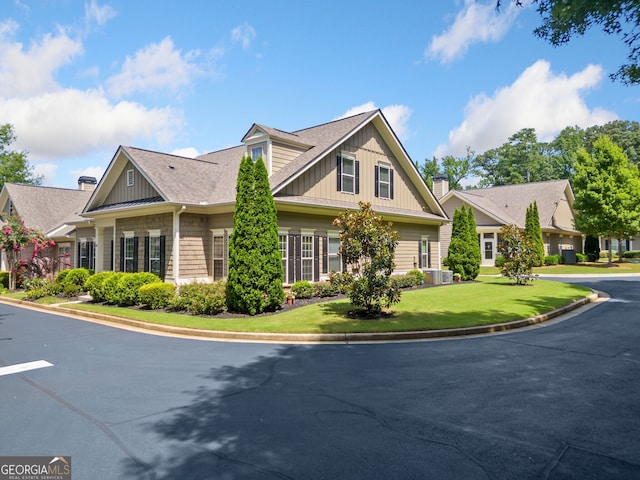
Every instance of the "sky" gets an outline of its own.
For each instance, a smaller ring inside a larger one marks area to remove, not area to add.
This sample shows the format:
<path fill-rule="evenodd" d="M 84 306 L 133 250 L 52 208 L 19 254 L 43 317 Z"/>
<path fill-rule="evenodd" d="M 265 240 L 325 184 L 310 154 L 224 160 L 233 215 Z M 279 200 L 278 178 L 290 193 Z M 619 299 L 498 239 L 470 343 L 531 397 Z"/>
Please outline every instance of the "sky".
<path fill-rule="evenodd" d="M 27 152 L 29 163 L 47 186 L 76 188 L 79 175 L 102 177 L 120 144 L 190 157 L 240 144 L 253 122 L 291 132 L 380 107 L 413 161 L 419 164 L 434 157 L 465 156 L 468 147 L 478 154 L 501 145 L 522 128 L 534 128 L 540 141 L 549 141 L 565 127 L 600 125 L 616 119 L 640 121 L 640 90 L 608 79 L 626 59 L 627 51 L 621 40 L 595 29 L 561 47 L 554 47 L 532 35 L 541 18 L 531 5 L 520 8 L 505 0 L 499 12 L 493 0 L 405 0 L 401 2 L 348 0 L 318 2 L 218 0 L 3 0 L 0 12 L 0 124 L 12 123 L 17 139 L 9 149 Z"/>

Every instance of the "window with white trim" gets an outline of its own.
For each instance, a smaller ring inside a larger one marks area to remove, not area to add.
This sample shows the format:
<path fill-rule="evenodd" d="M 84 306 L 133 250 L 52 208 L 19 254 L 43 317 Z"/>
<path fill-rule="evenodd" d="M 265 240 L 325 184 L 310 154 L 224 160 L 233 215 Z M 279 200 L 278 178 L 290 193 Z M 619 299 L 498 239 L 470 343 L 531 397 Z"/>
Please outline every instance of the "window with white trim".
<path fill-rule="evenodd" d="M 389 164 L 382 163 L 375 166 L 375 179 L 376 183 L 375 188 L 375 196 L 384 199 L 393 199 L 393 172 Z"/>
<path fill-rule="evenodd" d="M 161 244 L 160 231 L 156 232 L 150 232 L 149 239 L 149 258 L 148 271 L 161 277 Z"/>
<path fill-rule="evenodd" d="M 216 281 L 221 280 L 226 277 L 225 266 L 226 262 L 225 245 L 225 236 L 224 232 L 220 233 L 214 233 L 213 238 L 213 280 Z"/>
<path fill-rule="evenodd" d="M 338 190 L 344 193 L 359 194 L 359 163 L 353 154 L 343 152 L 341 156 L 338 157 Z"/>
<path fill-rule="evenodd" d="M 308 281 L 313 281 L 314 277 L 313 275 L 314 253 L 313 247 L 314 245 L 314 236 L 312 235 L 303 234 L 301 240 L 301 279 Z"/>
<path fill-rule="evenodd" d="M 289 283 L 288 280 L 288 234 L 286 233 L 280 232 L 278 236 L 279 247 L 280 255 L 281 253 L 284 281 L 284 283 Z"/>
<path fill-rule="evenodd" d="M 342 261 L 340 253 L 340 239 L 338 235 L 329 235 L 327 239 L 328 241 L 327 247 L 328 271 L 327 273 L 334 271 L 339 273 L 342 272 Z"/>
<path fill-rule="evenodd" d="M 256 146 L 258 147 L 253 147 L 251 150 L 251 157 L 254 162 L 255 162 L 259 159 L 257 158 L 262 158 L 264 161 L 263 151 L 263 147 L 261 146 Z"/>
<path fill-rule="evenodd" d="M 136 272 L 135 261 L 135 238 L 132 233 L 128 234 L 125 234 L 124 241 L 123 258 L 124 256 L 124 267 L 123 271 L 129 273 Z"/>
<path fill-rule="evenodd" d="M 431 268 L 431 246 L 428 237 L 422 237 L 420 241 L 420 248 L 419 268 Z"/>
<path fill-rule="evenodd" d="M 134 185 L 134 171 L 133 169 L 129 169 L 126 173 L 127 182 L 127 186 L 130 187 Z"/>

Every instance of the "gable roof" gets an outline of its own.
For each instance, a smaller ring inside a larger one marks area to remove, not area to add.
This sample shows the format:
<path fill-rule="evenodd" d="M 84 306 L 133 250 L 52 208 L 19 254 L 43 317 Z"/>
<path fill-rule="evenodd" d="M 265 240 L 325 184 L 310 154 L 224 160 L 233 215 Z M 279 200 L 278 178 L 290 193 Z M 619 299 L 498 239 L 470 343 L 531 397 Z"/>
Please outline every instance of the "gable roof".
<path fill-rule="evenodd" d="M 120 146 L 85 209 L 84 214 L 117 207 L 103 204 L 128 161 L 134 165 L 158 194 L 157 201 L 178 204 L 198 205 L 231 204 L 235 202 L 237 174 L 241 160 L 246 151 L 246 144 L 201 155 L 195 158 L 184 157 L 130 147 Z M 437 217 L 447 217 L 440 205 L 432 194 L 380 110 L 374 110 L 294 132 L 287 132 L 255 123 L 244 136 L 243 141 L 262 137 L 302 146 L 308 149 L 290 161 L 270 177 L 270 184 L 274 195 L 318 162 L 328 153 L 370 122 L 372 122 L 416 186 L 427 204 Z"/>
<path fill-rule="evenodd" d="M 461 191 L 450 191 L 441 199 L 441 203 L 445 203 L 454 196 L 496 220 L 500 224 L 514 224 L 524 229 L 527 209 L 535 200 L 538 207 L 541 228 L 554 228 L 553 220 L 560 201 L 566 196 L 570 206 L 573 205 L 574 197 L 568 180 L 551 181 L 492 187 L 483 189 L 473 189 Z"/>
<path fill-rule="evenodd" d="M 50 187 L 25 185 L 9 183 L 5 183 L 0 194 L 0 204 L 5 205 L 6 201 L 10 199 L 16 212 L 25 222 L 28 227 L 36 229 L 47 235 L 55 230 L 57 235 L 63 235 L 73 230 L 73 226 L 66 229 L 61 229 L 64 225 L 86 220 L 79 215 L 91 195 L 91 191 Z"/>

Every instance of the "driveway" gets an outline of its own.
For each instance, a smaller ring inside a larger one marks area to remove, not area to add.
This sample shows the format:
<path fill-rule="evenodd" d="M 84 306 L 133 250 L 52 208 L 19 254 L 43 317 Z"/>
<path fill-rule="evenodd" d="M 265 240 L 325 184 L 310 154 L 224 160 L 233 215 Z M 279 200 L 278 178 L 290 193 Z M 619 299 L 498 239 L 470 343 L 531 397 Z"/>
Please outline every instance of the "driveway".
<path fill-rule="evenodd" d="M 39 368 L 0 376 L 0 455 L 29 455 L 72 456 L 73 479 L 389 479 L 393 478 L 448 479 L 535 479 L 640 478 L 640 278 L 623 279 L 586 279 L 578 282 L 609 293 L 612 300 L 583 309 L 564 320 L 521 331 L 491 336 L 408 343 L 341 345 L 287 345 L 187 340 L 139 333 L 0 304 L 0 367 L 40 361 Z"/>

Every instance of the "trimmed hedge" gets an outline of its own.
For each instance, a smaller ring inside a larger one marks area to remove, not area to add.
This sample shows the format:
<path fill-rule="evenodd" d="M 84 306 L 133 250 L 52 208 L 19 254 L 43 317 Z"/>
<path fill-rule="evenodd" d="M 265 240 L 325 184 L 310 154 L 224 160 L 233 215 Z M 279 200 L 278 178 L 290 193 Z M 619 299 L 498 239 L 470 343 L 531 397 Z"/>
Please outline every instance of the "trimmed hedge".
<path fill-rule="evenodd" d="M 296 282 L 290 287 L 290 291 L 296 298 L 303 299 L 308 299 L 314 297 L 314 285 L 308 281 L 302 280 Z"/>
<path fill-rule="evenodd" d="M 190 313 L 198 315 L 214 315 L 226 311 L 226 282 L 220 281 L 211 284 L 207 283 L 198 283 L 183 285 L 180 288 L 179 295 L 175 297 L 170 307 L 176 310 L 184 310 Z"/>
<path fill-rule="evenodd" d="M 57 279 L 63 286 L 70 285 L 76 285 L 80 287 L 80 291 L 84 291 L 85 287 L 85 283 L 87 279 L 91 276 L 91 272 L 85 268 L 74 268 L 76 269 L 64 270 L 59 273 Z M 62 274 L 62 280 L 59 279 Z"/>
<path fill-rule="evenodd" d="M 561 263 L 562 263 L 562 256 L 560 255 L 547 255 L 549 256 L 545 256 L 544 263 L 546 266 L 550 266 L 557 265 Z"/>
<path fill-rule="evenodd" d="M 106 280 L 112 276 L 116 274 L 116 272 L 110 271 L 100 272 L 90 276 L 85 283 L 85 288 L 87 292 L 91 295 L 94 301 L 99 303 L 107 301 L 107 291 L 105 288 Z"/>
<path fill-rule="evenodd" d="M 623 252 L 623 258 L 631 258 L 633 259 L 640 258 L 640 251 L 635 250 L 630 250 Z"/>
<path fill-rule="evenodd" d="M 138 272 L 136 273 L 124 273 L 117 281 L 115 294 L 117 299 L 117 303 L 122 306 L 131 306 L 140 304 L 139 290 L 143 285 L 162 281 L 157 275 L 147 272 Z"/>

